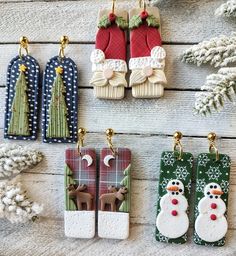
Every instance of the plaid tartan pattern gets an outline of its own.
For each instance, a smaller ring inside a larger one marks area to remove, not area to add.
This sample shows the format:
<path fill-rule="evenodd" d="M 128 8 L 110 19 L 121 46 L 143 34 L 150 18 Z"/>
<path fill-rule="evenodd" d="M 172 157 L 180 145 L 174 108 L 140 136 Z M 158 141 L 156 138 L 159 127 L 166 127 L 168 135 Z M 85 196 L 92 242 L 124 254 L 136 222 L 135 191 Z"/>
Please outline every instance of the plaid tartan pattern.
<path fill-rule="evenodd" d="M 108 59 L 121 59 L 125 61 L 126 61 L 126 37 L 125 32 L 116 25 L 113 25 L 108 28 L 100 28 L 97 33 L 96 38 L 96 49 L 98 49 L 102 50 L 105 54 L 105 58 Z"/>
<path fill-rule="evenodd" d="M 111 159 L 109 162 L 110 167 L 106 166 L 104 163 L 104 158 L 108 155 L 112 155 L 112 151 L 108 148 L 104 148 L 101 150 L 100 157 L 100 170 L 99 191 L 99 198 L 103 193 L 109 193 L 108 188 L 109 185 L 113 185 L 117 187 L 120 187 L 120 183 L 124 177 L 123 171 L 124 173 L 124 171 L 128 166 L 131 162 L 131 152 L 129 149 L 125 148 L 118 148 L 117 150 L 118 154 L 116 155 L 115 159 Z M 99 210 L 100 208 L 100 203 L 99 205 Z"/>
<path fill-rule="evenodd" d="M 93 197 L 93 209 L 95 209 L 96 203 L 96 154 L 95 149 L 89 148 L 81 148 L 82 157 L 80 157 L 78 152 L 77 149 L 72 148 L 74 149 L 67 149 L 65 155 L 65 161 L 69 168 L 72 170 L 73 174 L 73 178 L 79 186 L 81 184 L 86 184 L 88 189 L 84 192 L 86 192 L 90 193 Z M 83 155 L 89 155 L 92 157 L 93 161 L 92 165 L 88 167 L 87 168 L 87 164 L 88 164 L 86 160 L 82 160 Z"/>

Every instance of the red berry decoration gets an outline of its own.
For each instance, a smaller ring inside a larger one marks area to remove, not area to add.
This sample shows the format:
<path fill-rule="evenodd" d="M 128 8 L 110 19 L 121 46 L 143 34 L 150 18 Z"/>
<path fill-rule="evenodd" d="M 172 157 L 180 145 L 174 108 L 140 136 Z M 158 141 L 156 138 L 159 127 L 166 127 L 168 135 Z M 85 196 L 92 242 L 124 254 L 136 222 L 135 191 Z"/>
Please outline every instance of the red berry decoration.
<path fill-rule="evenodd" d="M 215 214 L 211 214 L 210 217 L 212 221 L 213 219 L 213 221 L 217 219 L 217 216 Z"/>
<path fill-rule="evenodd" d="M 211 206 L 212 209 L 216 209 L 217 208 L 217 204 L 216 203 L 212 203 Z"/>
<path fill-rule="evenodd" d="M 178 204 L 178 200 L 176 199 L 172 199 L 172 204 L 177 205 Z"/>
<path fill-rule="evenodd" d="M 174 216 L 177 216 L 178 214 L 179 213 L 175 210 L 174 210 L 170 213 Z"/>
<path fill-rule="evenodd" d="M 116 15 L 114 13 L 110 13 L 109 16 L 109 20 L 110 22 L 114 22 L 116 19 Z"/>
<path fill-rule="evenodd" d="M 144 20 L 148 17 L 148 15 L 147 11 L 142 11 L 140 15 L 141 19 Z"/>

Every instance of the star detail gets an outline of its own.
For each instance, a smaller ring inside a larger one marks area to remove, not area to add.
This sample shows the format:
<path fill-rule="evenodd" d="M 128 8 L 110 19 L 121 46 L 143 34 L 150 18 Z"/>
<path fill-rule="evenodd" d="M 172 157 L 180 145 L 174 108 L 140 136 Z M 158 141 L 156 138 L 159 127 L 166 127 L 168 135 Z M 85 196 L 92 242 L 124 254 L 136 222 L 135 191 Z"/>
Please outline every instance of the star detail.
<path fill-rule="evenodd" d="M 59 66 L 56 68 L 55 69 L 57 74 L 62 74 L 63 72 L 63 68 Z"/>
<path fill-rule="evenodd" d="M 19 67 L 19 71 L 21 72 L 25 72 L 27 68 L 24 64 L 21 64 Z"/>

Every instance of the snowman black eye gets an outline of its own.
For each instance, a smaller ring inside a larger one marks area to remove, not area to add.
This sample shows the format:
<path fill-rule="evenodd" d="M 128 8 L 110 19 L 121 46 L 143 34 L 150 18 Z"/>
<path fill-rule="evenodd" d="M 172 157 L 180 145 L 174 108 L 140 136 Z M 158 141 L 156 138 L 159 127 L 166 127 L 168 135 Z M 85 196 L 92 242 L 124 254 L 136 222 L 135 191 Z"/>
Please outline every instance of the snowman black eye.
<path fill-rule="evenodd" d="M 175 182 L 172 182 L 172 185 L 175 185 Z"/>
<path fill-rule="evenodd" d="M 211 184 L 210 188 L 212 189 L 213 187 Z"/>
<path fill-rule="evenodd" d="M 172 195 L 175 195 L 175 192 L 172 192 Z"/>
<path fill-rule="evenodd" d="M 176 192 L 176 196 L 177 195 L 180 193 Z"/>
<path fill-rule="evenodd" d="M 210 195 L 210 192 L 207 192 L 208 195 Z"/>
<path fill-rule="evenodd" d="M 211 198 L 213 198 L 212 194 L 210 197 Z"/>
<path fill-rule="evenodd" d="M 178 185 L 179 185 L 179 182 L 175 183 Z"/>
<path fill-rule="evenodd" d="M 180 194 L 182 191 L 182 189 L 179 189 Z"/>
<path fill-rule="evenodd" d="M 218 197 L 219 196 L 215 196 L 216 200 Z"/>
<path fill-rule="evenodd" d="M 217 187 L 215 184 L 214 188 L 216 189 Z"/>

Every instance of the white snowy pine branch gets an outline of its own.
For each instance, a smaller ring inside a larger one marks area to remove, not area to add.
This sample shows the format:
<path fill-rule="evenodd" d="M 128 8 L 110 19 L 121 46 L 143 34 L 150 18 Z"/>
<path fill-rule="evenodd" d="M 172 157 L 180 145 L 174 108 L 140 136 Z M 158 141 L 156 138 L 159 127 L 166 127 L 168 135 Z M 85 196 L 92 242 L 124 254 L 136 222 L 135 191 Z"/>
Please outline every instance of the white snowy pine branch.
<path fill-rule="evenodd" d="M 218 72 L 217 74 L 212 74 L 207 77 L 206 82 L 201 88 L 201 90 L 206 90 L 206 91 L 199 93 L 196 94 L 195 111 L 199 114 L 206 115 L 207 113 L 211 113 L 212 109 L 214 109 L 218 111 L 223 107 L 225 101 L 227 100 L 232 101 L 233 94 L 234 96 L 236 92 L 236 68 L 221 68 Z"/>
<path fill-rule="evenodd" d="M 182 56 L 182 61 L 186 62 L 187 63 L 193 63 L 198 65 L 199 66 L 203 64 L 210 63 L 210 66 L 211 65 L 215 67 L 222 67 L 226 66 L 231 63 L 236 62 L 236 33 L 233 33 L 229 36 L 221 35 L 221 36 L 205 41 L 191 47 L 184 52 Z"/>
<path fill-rule="evenodd" d="M 28 221 L 33 221 L 37 219 L 39 214 L 41 213 L 43 209 L 42 205 L 39 205 L 38 203 L 30 201 L 26 196 L 26 191 L 22 190 L 21 184 L 19 183 L 13 184 L 15 183 L 11 183 L 8 181 L 4 181 L 0 182 L 0 218 L 4 218 L 8 219 L 11 223 L 24 223 Z"/>
<path fill-rule="evenodd" d="M 0 144 L 0 178 L 3 178 L 8 177 L 12 175 L 17 174 L 24 170 L 37 164 L 43 159 L 43 157 L 42 153 L 35 150 L 32 150 L 26 147 L 18 146 L 20 145 L 8 144 Z"/>
<path fill-rule="evenodd" d="M 230 0 L 228 1 L 220 6 L 220 7 L 216 9 L 215 14 L 217 16 L 234 17 L 236 17 L 236 0 Z"/>

